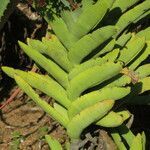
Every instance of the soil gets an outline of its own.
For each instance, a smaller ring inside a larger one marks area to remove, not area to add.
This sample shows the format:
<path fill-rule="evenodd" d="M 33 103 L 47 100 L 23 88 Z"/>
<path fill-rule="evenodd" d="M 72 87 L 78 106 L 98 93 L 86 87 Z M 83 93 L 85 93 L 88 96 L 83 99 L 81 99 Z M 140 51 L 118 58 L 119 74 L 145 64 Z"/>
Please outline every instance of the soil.
<path fill-rule="evenodd" d="M 14 147 L 18 146 L 20 150 L 47 150 L 49 149 L 47 144 L 45 143 L 44 139 L 44 135 L 46 134 L 50 134 L 54 137 L 60 141 L 58 142 L 64 143 L 64 140 L 68 138 L 67 137 L 64 130 L 58 123 L 54 121 L 44 112 L 39 107 L 35 105 L 33 101 L 28 98 L 23 92 L 20 92 L 18 96 L 15 98 L 13 102 L 8 105 L 1 111 L 0 120 L 0 150 L 13 150 L 13 146 Z M 46 97 L 43 97 L 43 99 L 45 99 L 49 104 L 52 100 Z M 10 93 L 11 96 L 11 93 L 17 88 L 14 88 Z M 18 144 L 14 141 L 19 140 Z"/>

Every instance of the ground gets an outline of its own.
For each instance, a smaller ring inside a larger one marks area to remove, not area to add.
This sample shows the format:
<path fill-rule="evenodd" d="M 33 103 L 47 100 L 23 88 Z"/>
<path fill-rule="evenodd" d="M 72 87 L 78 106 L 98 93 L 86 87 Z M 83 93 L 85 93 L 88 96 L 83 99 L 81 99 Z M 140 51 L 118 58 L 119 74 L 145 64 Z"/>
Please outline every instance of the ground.
<path fill-rule="evenodd" d="M 66 135 L 64 129 L 56 122 L 51 119 L 50 116 L 46 115 L 46 113 L 42 111 L 39 107 L 35 105 L 33 101 L 31 100 L 21 91 L 17 97 L 15 98 L 13 102 L 12 102 L 3 109 L 1 113 L 0 126 L 0 150 L 9 150 L 9 149 L 13 150 L 14 147 L 18 146 L 22 150 L 48 150 L 48 147 L 44 140 L 44 135 L 49 133 L 56 138 L 62 143 L 64 143 L 65 138 L 66 140 Z M 43 97 L 47 102 L 51 102 L 51 99 L 46 97 L 45 98 Z M 14 88 L 11 92 L 12 92 L 17 88 Z"/>

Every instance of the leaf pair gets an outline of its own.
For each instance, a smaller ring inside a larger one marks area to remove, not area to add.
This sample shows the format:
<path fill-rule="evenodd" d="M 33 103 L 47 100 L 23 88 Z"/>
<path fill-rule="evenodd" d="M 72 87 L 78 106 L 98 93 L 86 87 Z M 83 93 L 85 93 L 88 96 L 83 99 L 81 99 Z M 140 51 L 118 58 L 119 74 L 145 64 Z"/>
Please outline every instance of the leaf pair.
<path fill-rule="evenodd" d="M 119 150 L 127 150 L 126 145 L 125 147 L 125 142 L 126 142 L 130 150 L 145 150 L 146 140 L 145 134 L 143 131 L 142 134 L 139 134 L 139 132 L 136 136 L 131 132 L 132 131 L 125 126 L 126 125 L 122 125 L 116 129 L 112 129 L 112 131 L 111 135 L 113 138 Z"/>

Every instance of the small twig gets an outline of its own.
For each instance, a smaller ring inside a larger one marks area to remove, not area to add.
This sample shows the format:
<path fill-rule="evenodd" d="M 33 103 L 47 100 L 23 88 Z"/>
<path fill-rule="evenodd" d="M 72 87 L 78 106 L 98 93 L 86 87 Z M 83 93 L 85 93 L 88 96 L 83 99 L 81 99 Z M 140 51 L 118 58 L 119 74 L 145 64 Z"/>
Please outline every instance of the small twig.
<path fill-rule="evenodd" d="M 4 104 L 0 105 L 0 111 L 2 109 L 14 100 L 14 99 L 21 91 L 21 89 L 19 88 L 17 88 L 12 95 L 8 98 Z M 34 64 L 31 70 L 32 72 L 36 72 L 37 70 L 37 68 L 35 66 Z"/>
<path fill-rule="evenodd" d="M 5 103 L 0 106 L 0 109 L 2 109 L 11 102 L 12 102 L 14 98 L 18 95 L 21 90 L 20 88 L 17 88 L 11 96 L 7 99 Z"/>
<path fill-rule="evenodd" d="M 73 0 L 67 0 L 72 8 L 74 10 L 78 8 L 78 4 L 73 2 Z"/>

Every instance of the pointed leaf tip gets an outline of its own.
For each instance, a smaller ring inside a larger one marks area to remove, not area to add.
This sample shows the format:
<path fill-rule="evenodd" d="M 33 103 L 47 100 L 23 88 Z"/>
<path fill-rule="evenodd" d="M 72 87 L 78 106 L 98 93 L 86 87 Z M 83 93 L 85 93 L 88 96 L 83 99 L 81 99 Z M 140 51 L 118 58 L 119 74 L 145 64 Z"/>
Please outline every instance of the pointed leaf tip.
<path fill-rule="evenodd" d="M 10 67 L 5 66 L 1 67 L 2 71 L 6 73 L 9 77 L 13 78 L 15 73 L 15 69 L 14 69 Z"/>
<path fill-rule="evenodd" d="M 26 44 L 20 41 L 18 41 L 19 46 L 23 49 L 24 52 L 26 52 L 26 49 L 27 51 L 29 46 Z M 28 54 L 27 53 L 27 55 L 28 55 Z"/>

